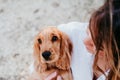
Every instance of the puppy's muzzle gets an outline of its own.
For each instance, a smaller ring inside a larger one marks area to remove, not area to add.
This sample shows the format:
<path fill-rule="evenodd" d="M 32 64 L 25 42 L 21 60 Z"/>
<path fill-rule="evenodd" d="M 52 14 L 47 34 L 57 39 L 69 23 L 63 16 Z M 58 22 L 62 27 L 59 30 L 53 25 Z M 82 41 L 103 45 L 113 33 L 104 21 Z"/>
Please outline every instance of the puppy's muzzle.
<path fill-rule="evenodd" d="M 50 51 L 46 51 L 42 53 L 42 55 L 45 60 L 49 60 L 50 58 L 51 52 Z"/>

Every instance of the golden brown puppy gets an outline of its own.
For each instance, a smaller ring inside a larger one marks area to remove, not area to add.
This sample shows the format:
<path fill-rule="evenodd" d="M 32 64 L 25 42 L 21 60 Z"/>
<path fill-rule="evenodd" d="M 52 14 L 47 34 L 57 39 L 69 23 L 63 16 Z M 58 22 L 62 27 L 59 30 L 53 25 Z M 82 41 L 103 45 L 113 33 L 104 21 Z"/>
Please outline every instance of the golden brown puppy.
<path fill-rule="evenodd" d="M 49 27 L 44 29 L 36 36 L 34 43 L 34 57 L 35 61 L 34 62 L 34 66 L 35 70 L 32 75 L 31 80 L 43 80 L 50 74 L 56 71 L 57 71 L 58 75 L 60 75 L 61 76 L 63 80 L 72 80 L 72 75 L 70 67 L 72 51 L 72 44 L 70 40 L 66 34 L 58 30 L 57 28 L 53 27 Z M 56 80 L 55 78 L 54 80 Z M 34 77 L 36 78 L 33 78 Z"/>

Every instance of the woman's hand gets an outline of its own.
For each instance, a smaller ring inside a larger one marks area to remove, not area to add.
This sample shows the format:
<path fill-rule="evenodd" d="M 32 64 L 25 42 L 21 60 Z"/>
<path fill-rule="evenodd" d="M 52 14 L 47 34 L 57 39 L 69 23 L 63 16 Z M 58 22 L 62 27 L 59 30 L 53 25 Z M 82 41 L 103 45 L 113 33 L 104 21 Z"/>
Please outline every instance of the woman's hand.
<path fill-rule="evenodd" d="M 57 80 L 62 80 L 61 76 L 57 75 L 57 72 L 54 72 L 48 76 L 45 80 L 51 80 L 56 77 L 57 77 Z"/>

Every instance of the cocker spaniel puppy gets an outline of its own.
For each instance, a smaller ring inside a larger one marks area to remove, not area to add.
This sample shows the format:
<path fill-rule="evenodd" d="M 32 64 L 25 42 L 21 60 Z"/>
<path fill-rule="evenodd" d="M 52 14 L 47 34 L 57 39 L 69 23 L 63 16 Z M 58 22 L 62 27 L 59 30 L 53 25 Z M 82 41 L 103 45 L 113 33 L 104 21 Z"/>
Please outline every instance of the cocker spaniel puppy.
<path fill-rule="evenodd" d="M 55 27 L 50 27 L 43 29 L 36 37 L 34 43 L 34 54 L 33 52 L 34 58 L 34 66 L 35 70 L 32 75 L 31 79 L 34 80 L 44 80 L 47 76 L 56 71 L 57 71 L 58 75 L 60 75 L 61 76 L 63 80 L 72 80 L 72 75 L 70 67 L 72 51 L 72 44 L 70 40 L 66 34 L 60 31 Z M 55 78 L 54 80 L 56 80 Z M 33 78 L 34 77 L 36 78 Z"/>

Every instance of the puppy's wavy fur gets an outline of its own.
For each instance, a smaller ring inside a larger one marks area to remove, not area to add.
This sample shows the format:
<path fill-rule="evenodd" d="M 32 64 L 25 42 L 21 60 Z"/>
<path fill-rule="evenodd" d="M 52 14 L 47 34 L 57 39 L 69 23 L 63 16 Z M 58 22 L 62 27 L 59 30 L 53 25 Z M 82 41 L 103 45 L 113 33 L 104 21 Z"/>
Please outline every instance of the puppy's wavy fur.
<path fill-rule="evenodd" d="M 34 54 L 33 52 L 34 58 L 34 64 L 35 70 L 32 75 L 31 80 L 34 77 L 38 79 L 39 80 L 44 80 L 44 78 L 45 78 L 50 74 L 56 71 L 57 71 L 58 75 L 60 75 L 61 76 L 63 80 L 72 80 L 72 75 L 71 71 L 70 66 L 72 51 L 72 44 L 70 40 L 66 34 L 60 31 L 55 27 L 50 27 L 46 28 L 42 30 L 41 31 L 36 37 L 34 43 Z M 47 60 L 43 57 L 43 53 L 47 51 L 52 54 L 50 54 L 48 59 Z M 52 79 L 55 80 L 56 80 L 56 78 Z"/>

